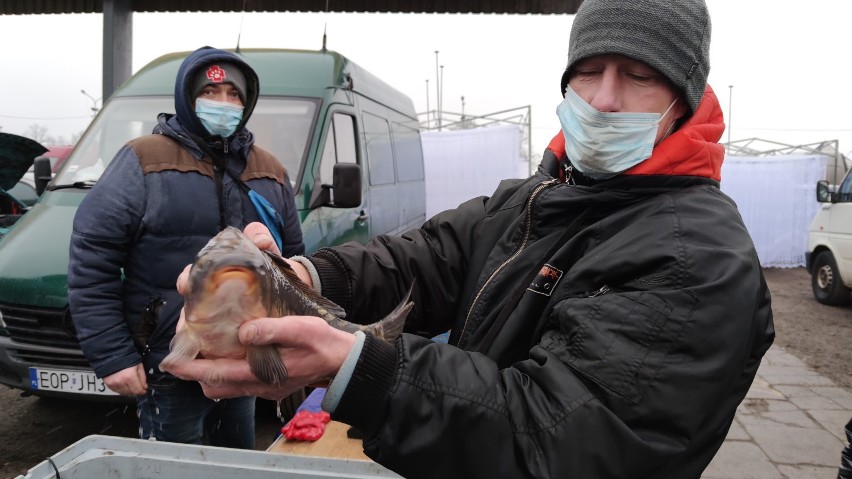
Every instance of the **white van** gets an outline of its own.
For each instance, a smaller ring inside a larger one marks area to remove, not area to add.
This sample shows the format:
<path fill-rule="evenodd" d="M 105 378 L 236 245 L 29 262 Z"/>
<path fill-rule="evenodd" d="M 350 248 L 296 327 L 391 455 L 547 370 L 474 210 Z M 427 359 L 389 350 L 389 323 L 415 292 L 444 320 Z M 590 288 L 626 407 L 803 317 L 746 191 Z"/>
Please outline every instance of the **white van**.
<path fill-rule="evenodd" d="M 818 181 L 816 191 L 817 200 L 822 206 L 809 226 L 808 243 L 806 254 L 806 267 L 812 278 L 812 289 L 817 300 L 821 303 L 829 305 L 843 305 L 849 303 L 852 289 L 852 170 L 850 170 L 834 192 L 826 181 Z"/>

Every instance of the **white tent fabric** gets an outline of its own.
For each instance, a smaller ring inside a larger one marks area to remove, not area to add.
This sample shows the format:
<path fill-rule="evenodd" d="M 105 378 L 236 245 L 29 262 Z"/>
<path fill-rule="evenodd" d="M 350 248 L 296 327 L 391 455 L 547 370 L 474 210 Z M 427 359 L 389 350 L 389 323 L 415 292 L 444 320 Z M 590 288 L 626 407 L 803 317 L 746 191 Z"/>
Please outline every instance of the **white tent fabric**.
<path fill-rule="evenodd" d="M 529 176 L 528 164 L 521 154 L 522 133 L 520 129 L 513 125 L 497 125 L 463 130 L 431 131 L 421 133 L 425 170 L 425 181 L 427 198 L 426 215 L 427 219 L 442 211 L 452 208 L 472 198 L 493 193 L 501 180 L 509 178 L 524 178 Z"/>
<path fill-rule="evenodd" d="M 797 267 L 805 265 L 805 254 L 809 224 L 820 207 L 815 198 L 815 183 L 825 177 L 827 157 L 823 155 L 786 155 L 782 156 L 752 157 L 727 156 L 723 162 L 721 189 L 735 201 L 753 240 L 762 267 Z"/>
<path fill-rule="evenodd" d="M 828 158 L 823 155 L 785 155 L 758 157 L 727 156 L 722 167 L 721 189 L 735 201 L 755 244 L 761 267 L 804 267 L 808 227 L 820 206 L 815 197 L 815 183 L 824 178 Z M 427 218 L 477 196 L 490 195 L 503 178 L 527 178 L 529 166 L 521 155 L 522 134 L 517 126 L 503 125 L 472 129 L 422 133 L 427 197 Z"/>

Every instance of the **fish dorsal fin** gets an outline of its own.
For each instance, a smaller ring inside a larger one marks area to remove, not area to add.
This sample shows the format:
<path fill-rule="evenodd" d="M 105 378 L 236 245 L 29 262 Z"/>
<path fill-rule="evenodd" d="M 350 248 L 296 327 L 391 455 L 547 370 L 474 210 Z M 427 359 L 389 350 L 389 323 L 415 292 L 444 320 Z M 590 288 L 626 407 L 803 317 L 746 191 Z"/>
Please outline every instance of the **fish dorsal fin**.
<path fill-rule="evenodd" d="M 405 324 L 405 319 L 409 313 L 413 308 L 414 304 L 410 299 L 416 283 L 416 277 L 412 282 L 406 294 L 402 300 L 391 313 L 390 313 L 381 321 L 382 325 L 382 334 L 380 338 L 392 344 L 403 331 Z M 402 318 L 397 320 L 398 316 Z"/>
<path fill-rule="evenodd" d="M 314 289 L 303 282 L 289 264 L 280 256 L 264 250 L 266 257 L 278 268 L 281 273 L 285 275 L 290 283 L 302 294 L 309 300 L 314 302 L 318 306 L 324 309 L 329 313 L 341 319 L 346 317 L 346 313 L 343 308 L 327 298 L 316 292 Z"/>

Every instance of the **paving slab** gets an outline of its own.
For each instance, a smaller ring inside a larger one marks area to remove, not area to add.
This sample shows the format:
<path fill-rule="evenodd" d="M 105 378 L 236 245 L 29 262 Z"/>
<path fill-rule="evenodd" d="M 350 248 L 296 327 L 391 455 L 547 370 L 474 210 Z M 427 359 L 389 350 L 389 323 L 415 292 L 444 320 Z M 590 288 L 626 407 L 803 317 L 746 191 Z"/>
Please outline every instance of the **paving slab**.
<path fill-rule="evenodd" d="M 751 440 L 751 438 L 741 424 L 735 419 L 726 437 L 726 441 L 737 441 L 735 440 L 744 441 Z"/>
<path fill-rule="evenodd" d="M 770 425 L 744 425 L 746 430 L 756 443 L 775 464 L 796 464 L 826 466 L 839 466 L 840 454 L 843 448 L 843 443 L 833 435 L 824 429 L 820 428 L 805 428 L 794 426 Z"/>
<path fill-rule="evenodd" d="M 711 463 L 702 475 L 702 479 L 777 479 L 781 477 L 780 472 L 758 446 L 750 441 L 742 441 L 726 440 Z"/>
<path fill-rule="evenodd" d="M 839 387 L 829 379 L 811 369 L 799 359 L 775 344 L 766 354 L 752 386 L 743 402 L 738 407 L 734 422 L 719 452 L 702 475 L 702 479 L 836 479 L 842 450 L 846 445 L 844 426 L 852 417 L 852 392 Z"/>
<path fill-rule="evenodd" d="M 852 417 L 848 410 L 813 410 L 809 412 L 810 416 L 829 432 L 835 435 L 840 440 L 844 443 L 847 439 L 845 433 L 844 427 Z"/>
<path fill-rule="evenodd" d="M 838 468 L 834 467 L 802 466 L 779 465 L 778 468 L 782 475 L 780 477 L 787 479 L 837 479 L 838 472 Z"/>

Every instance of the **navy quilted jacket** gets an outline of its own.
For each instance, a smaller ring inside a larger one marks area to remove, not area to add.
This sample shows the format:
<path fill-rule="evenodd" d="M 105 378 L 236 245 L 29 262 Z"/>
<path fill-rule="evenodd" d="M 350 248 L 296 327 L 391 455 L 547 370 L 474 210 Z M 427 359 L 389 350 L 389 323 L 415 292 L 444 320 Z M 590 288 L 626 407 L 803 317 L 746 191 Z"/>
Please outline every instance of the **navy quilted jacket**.
<path fill-rule="evenodd" d="M 304 253 L 304 247 L 291 184 L 283 167 L 271 154 L 253 145 L 254 135 L 243 127 L 257 100 L 258 84 L 256 75 L 238 56 L 220 50 L 202 49 L 191 54 L 180 69 L 175 88 L 175 115 L 161 114 L 153 135 L 137 138 L 121 148 L 96 185 L 82 202 L 75 217 L 70 247 L 68 278 L 69 306 L 82 349 L 98 376 L 104 377 L 144 361 L 146 372 L 155 369 L 167 353 L 183 301 L 175 288 L 176 278 L 185 266 L 192 262 L 197 252 L 226 224 L 240 228 L 259 218 L 247 196 L 233 177 L 239 177 L 273 204 L 285 220 L 283 253 L 288 256 Z M 243 124 L 230 138 L 209 137 L 195 115 L 187 86 L 196 70 L 212 60 L 226 60 L 241 66 L 248 82 Z M 225 158 L 229 174 L 221 175 L 221 188 L 217 188 L 217 180 L 210 160 L 188 136 L 188 131 L 205 138 L 209 146 Z M 147 340 L 147 347 L 138 347 L 132 339 L 144 314 L 154 314 L 155 326 Z"/>

